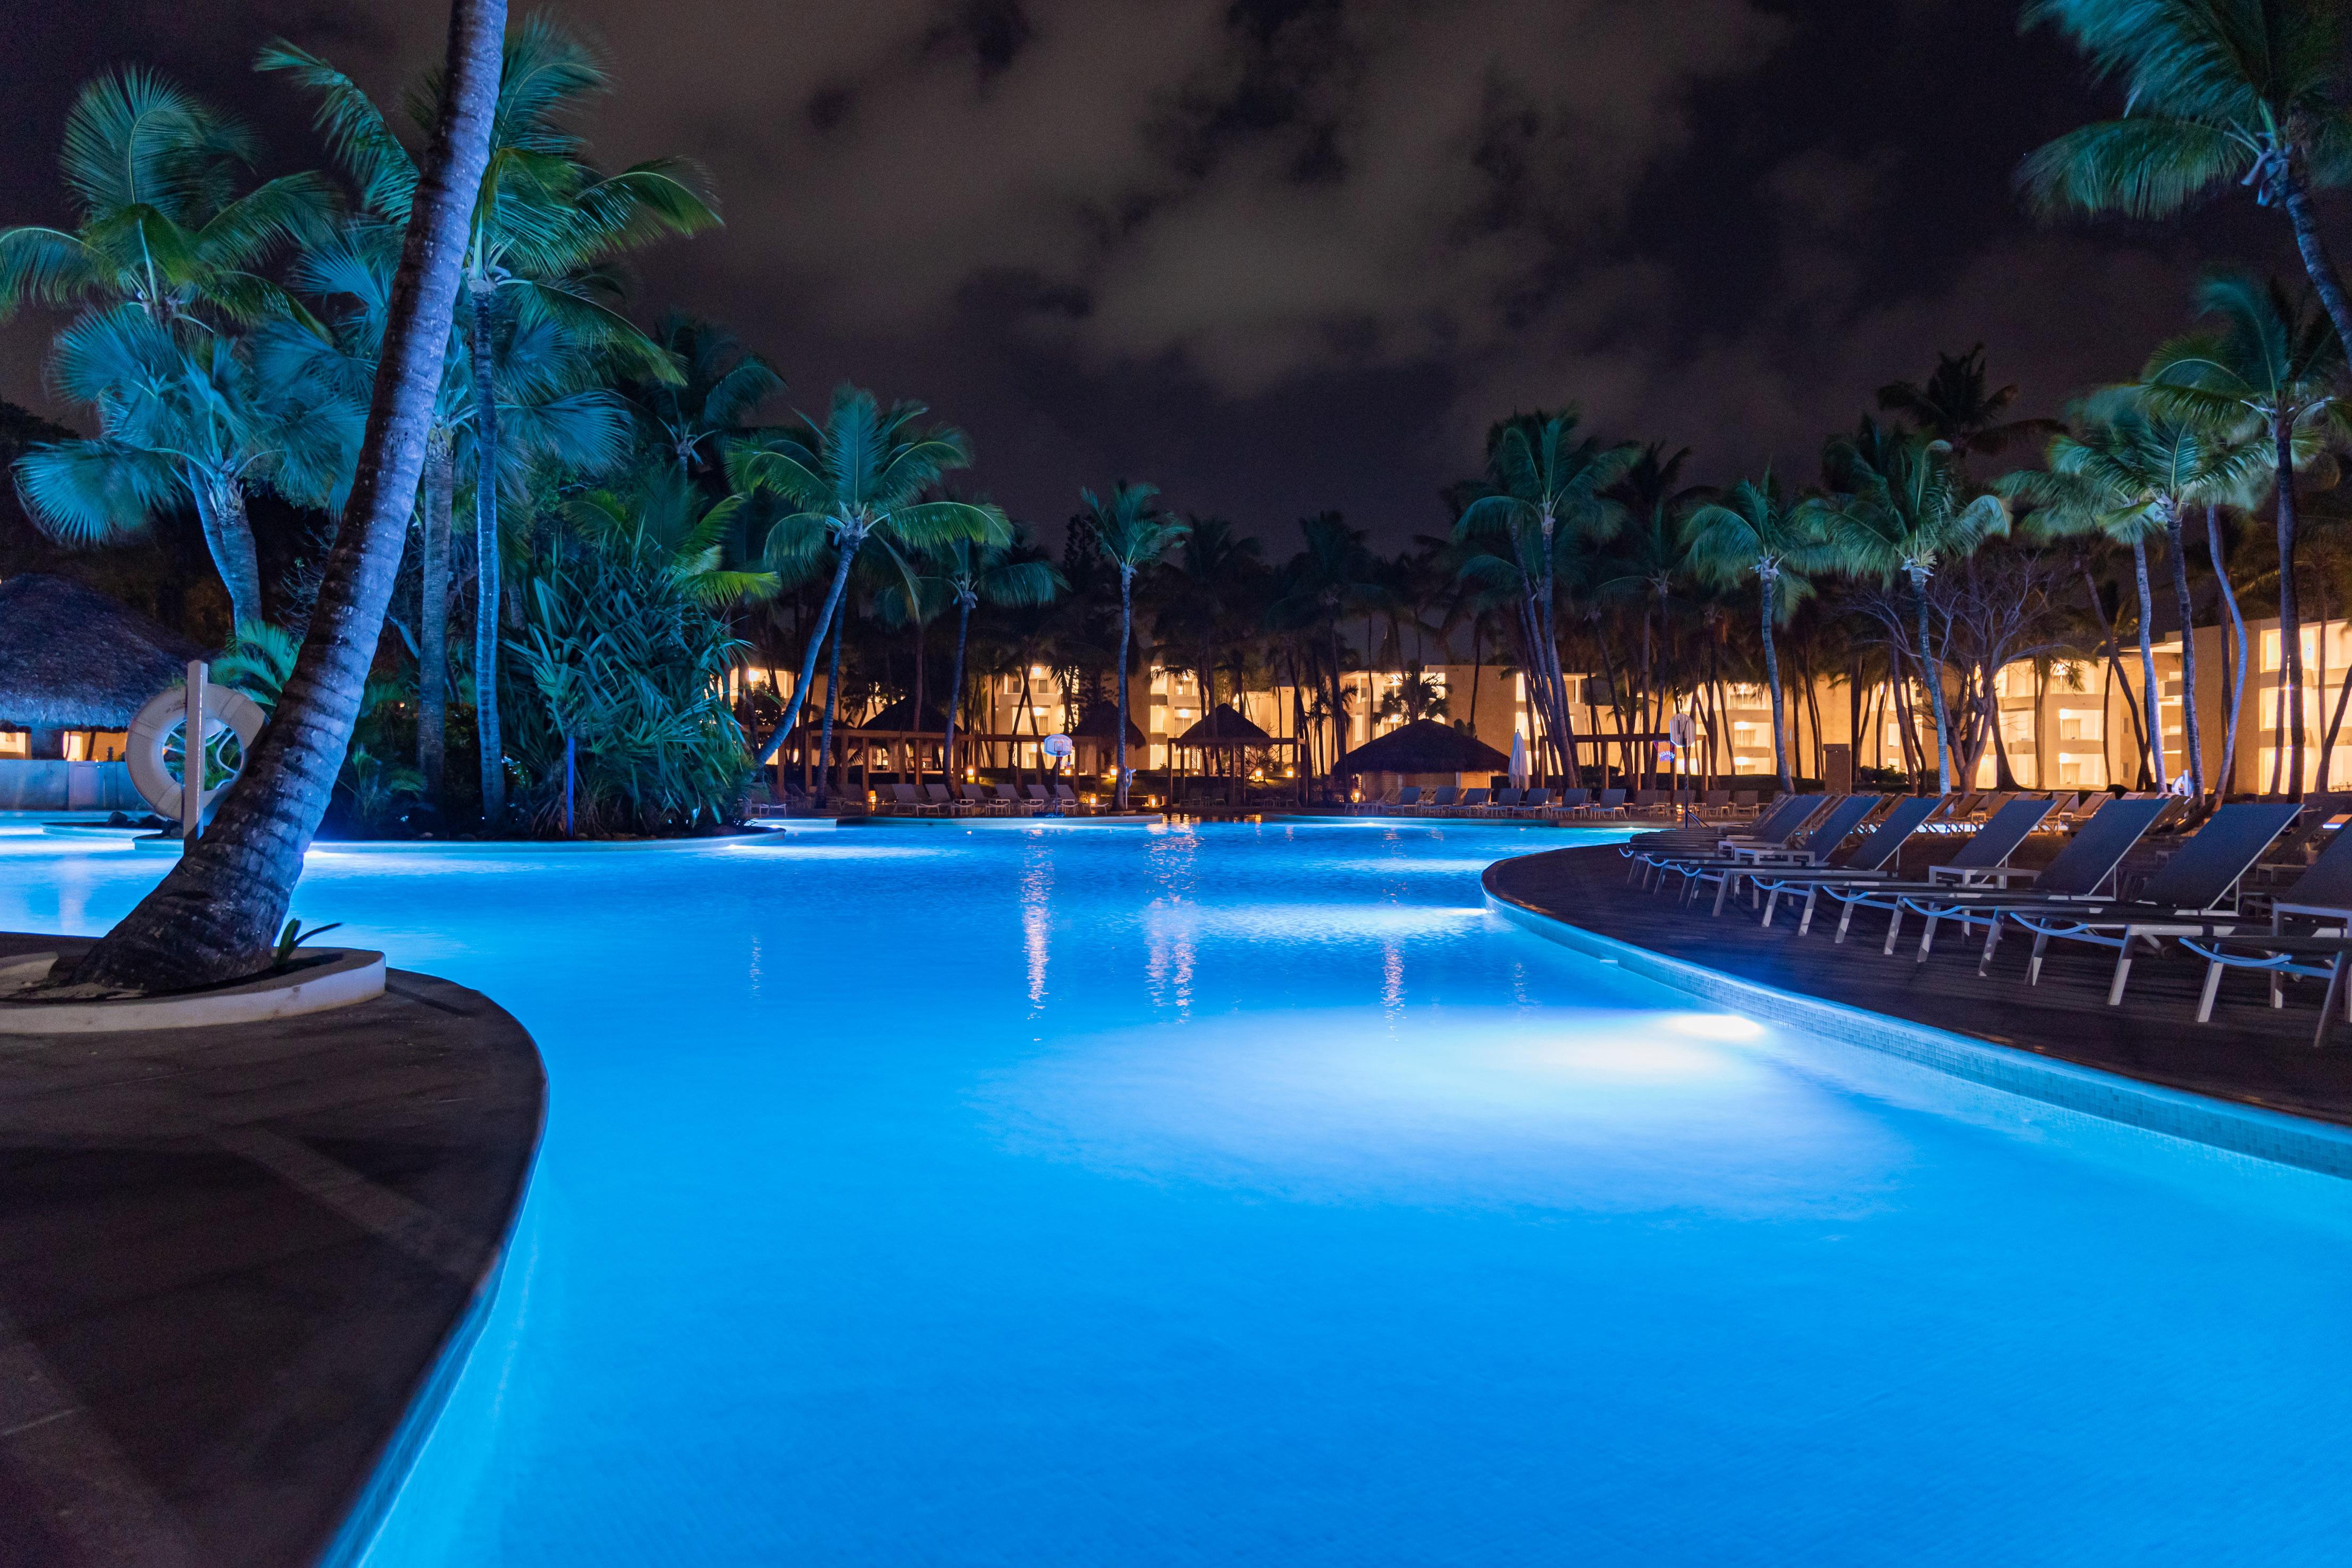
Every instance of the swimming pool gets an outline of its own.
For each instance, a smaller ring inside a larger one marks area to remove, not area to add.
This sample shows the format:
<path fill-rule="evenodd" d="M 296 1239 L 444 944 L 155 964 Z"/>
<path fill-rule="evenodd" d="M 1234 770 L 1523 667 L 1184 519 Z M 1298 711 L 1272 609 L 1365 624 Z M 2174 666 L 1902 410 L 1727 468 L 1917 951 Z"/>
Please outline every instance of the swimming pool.
<path fill-rule="evenodd" d="M 318 852 L 295 912 L 495 996 L 534 1030 L 552 1081 L 548 1140 L 496 1312 L 369 1562 L 376 1568 L 432 1564 L 878 1563 L 1038 1564 L 2336 1563 L 2352 1513 L 2337 1472 L 2352 1427 L 2352 1208 L 2346 1184 L 2145 1134 L 1717 1013 L 1508 926 L 1482 909 L 1476 873 L 1496 857 L 1562 841 L 1486 826 L 1182 828 L 1143 834 L 837 832 L 780 844 L 622 853 Z M 0 927 L 98 931 L 161 873 L 154 856 L 16 837 L 0 839 Z"/>

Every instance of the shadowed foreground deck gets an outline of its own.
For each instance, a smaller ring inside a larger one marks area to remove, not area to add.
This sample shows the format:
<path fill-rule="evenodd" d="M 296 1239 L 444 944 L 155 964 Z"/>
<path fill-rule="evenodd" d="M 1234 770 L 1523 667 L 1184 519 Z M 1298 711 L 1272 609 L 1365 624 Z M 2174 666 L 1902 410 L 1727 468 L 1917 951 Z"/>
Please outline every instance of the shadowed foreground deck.
<path fill-rule="evenodd" d="M 1858 911 L 1847 944 L 1834 946 L 1835 909 L 1817 916 L 1814 931 L 1801 939 L 1786 906 L 1768 931 L 1749 910 L 1727 908 L 1722 916 L 1626 885 L 1627 862 L 1613 844 L 1559 850 L 1497 863 L 1486 874 L 1489 891 L 1508 902 L 1607 937 L 1753 981 L 2158 1084 L 2344 1124 L 2352 1124 L 2352 1026 L 2340 1026 L 2330 1051 L 2310 1047 L 2320 987 L 2308 980 L 2290 987 L 2286 1009 L 2270 1009 L 2261 977 L 2228 976 L 2211 1023 L 2193 1021 L 2203 967 L 2169 944 L 2163 957 L 2139 956 L 2123 1005 L 2104 1003 L 2115 953 L 2082 944 L 2053 942 L 2039 987 L 2024 983 L 2030 939 L 2005 939 L 1989 977 L 1976 974 L 1983 934 L 1969 939 L 1948 925 L 1927 964 L 1914 962 L 1919 920 L 1911 915 L 1896 956 L 1882 956 L 1885 914 Z"/>
<path fill-rule="evenodd" d="M 417 1432 L 403 1423 L 478 1325 L 538 1143 L 545 1086 L 536 1048 L 518 1022 L 481 995 L 427 977 L 394 971 L 383 998 L 344 1009 L 262 1024 L 100 1036 L 9 1037 L 0 1043 L 0 1562 L 14 1568 L 312 1563 L 333 1546 L 347 1518 L 382 1505 L 370 1488 L 389 1448 Z M 0 955 L 83 946 L 57 938 L 0 935 Z"/>

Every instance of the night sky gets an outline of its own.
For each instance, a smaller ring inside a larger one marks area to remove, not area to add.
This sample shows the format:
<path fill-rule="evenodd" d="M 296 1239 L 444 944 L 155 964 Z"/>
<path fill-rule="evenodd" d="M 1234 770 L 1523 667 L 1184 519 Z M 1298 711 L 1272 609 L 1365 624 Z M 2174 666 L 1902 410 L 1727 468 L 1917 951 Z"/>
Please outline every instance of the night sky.
<path fill-rule="evenodd" d="M 2017 36 L 2012 5 L 1979 0 L 865 0 L 824 5 L 582 0 L 560 12 L 609 51 L 619 88 L 590 126 L 601 162 L 684 153 L 709 170 L 729 228 L 642 258 L 639 315 L 676 304 L 733 325 L 788 376 L 792 404 L 817 411 L 840 379 L 924 401 L 976 439 L 974 484 L 1055 536 L 1080 485 L 1149 477 L 1181 509 L 1224 515 L 1288 549 L 1297 515 L 1336 506 L 1389 547 L 1441 526 L 1437 487 L 1475 468 L 1485 425 L 1512 408 L 1577 402 L 1604 434 L 1692 445 L 1696 477 L 1728 482 L 1769 460 L 1809 478 L 1822 434 L 1850 424 L 1885 380 L 1926 375 L 1936 350 L 1987 342 L 1996 376 L 2022 382 L 2028 412 L 2051 411 L 2086 384 L 2129 375 L 2156 340 L 2177 329 L 2195 275 L 2215 264 L 2295 271 L 2284 222 L 2239 195 L 2178 225 L 2036 225 L 2009 188 L 2019 156 L 2048 136 L 2116 107 L 2053 37 Z M 0 74 L 0 223 L 63 217 L 54 158 L 77 85 L 102 65 L 137 59 L 175 76 L 260 124 L 280 168 L 321 162 L 293 89 L 247 70 L 264 38 L 283 32 L 390 93 L 439 56 L 446 11 L 433 3 L 78 3 L 15 7 Z M 30 313 L 0 329 L 0 396 L 50 410 L 39 368 L 55 319 Z"/>

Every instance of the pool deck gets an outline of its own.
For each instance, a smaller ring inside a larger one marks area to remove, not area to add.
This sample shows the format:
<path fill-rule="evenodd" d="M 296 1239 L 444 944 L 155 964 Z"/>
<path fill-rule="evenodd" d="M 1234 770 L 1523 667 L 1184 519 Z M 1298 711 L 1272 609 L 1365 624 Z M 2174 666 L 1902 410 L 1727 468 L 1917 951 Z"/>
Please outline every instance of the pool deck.
<path fill-rule="evenodd" d="M 394 970 L 383 998 L 344 1009 L 260 1024 L 75 1037 L 16 1036 L 0 1043 L 0 1562 L 17 1568 L 339 1563 L 355 1559 L 487 1311 L 539 1140 L 546 1087 L 536 1047 L 518 1022 L 480 994 L 425 976 Z M 68 939 L 0 934 L 0 956 L 83 946 Z"/>
<path fill-rule="evenodd" d="M 1786 909 L 1769 930 L 1748 911 L 1728 908 L 1722 916 L 1628 885 L 1626 861 L 1612 844 L 1561 849 L 1498 862 L 1486 873 L 1486 892 L 1501 903 L 1669 961 L 1656 972 L 1674 984 L 1673 966 L 1697 967 L 1749 985 L 1900 1020 L 1906 1024 L 2197 1095 L 2352 1126 L 2352 1026 L 2340 1026 L 2332 1050 L 2311 1047 L 2319 992 L 2315 981 L 2294 984 L 2282 1010 L 2269 1009 L 2260 976 L 2226 977 L 2211 1023 L 2193 1021 L 2203 967 L 2168 944 L 2164 956 L 2137 959 L 2124 1003 L 2110 1009 L 2104 1000 L 2115 954 L 2081 944 L 2053 944 L 2039 987 L 2024 983 L 2028 941 L 2005 941 L 1990 977 L 1976 974 L 1980 942 L 1948 934 L 1925 964 L 1915 962 L 1916 940 L 1906 940 L 1893 957 L 1881 956 L 1885 915 L 1859 911 L 1845 946 L 1832 945 L 1833 912 L 1801 939 Z M 1919 928 L 1916 916 L 1906 922 L 1906 938 Z"/>

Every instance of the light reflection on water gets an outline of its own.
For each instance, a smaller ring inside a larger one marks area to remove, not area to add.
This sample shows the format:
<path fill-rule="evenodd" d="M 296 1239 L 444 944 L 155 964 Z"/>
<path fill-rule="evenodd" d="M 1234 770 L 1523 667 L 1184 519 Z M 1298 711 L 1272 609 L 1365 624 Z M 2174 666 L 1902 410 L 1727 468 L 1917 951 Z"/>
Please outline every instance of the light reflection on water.
<path fill-rule="evenodd" d="M 498 1311 L 370 1563 L 441 1564 L 1123 1563 L 2332 1562 L 2352 1516 L 2334 1458 L 2347 1442 L 2347 1207 L 2343 1185 L 2190 1148 L 1704 1009 L 1486 915 L 1475 874 L 1494 857 L 1570 841 L 1560 835 L 1344 824 L 1113 834 L 841 833 L 759 848 L 602 854 L 321 852 L 295 910 L 497 997 L 534 1030 L 551 1071 L 549 1137 Z M 0 925 L 92 931 L 116 917 L 163 868 L 149 856 L 9 838 L 0 851 Z"/>

